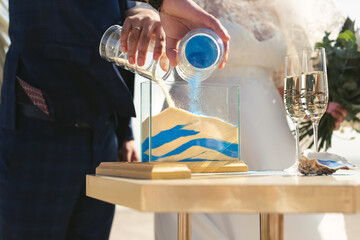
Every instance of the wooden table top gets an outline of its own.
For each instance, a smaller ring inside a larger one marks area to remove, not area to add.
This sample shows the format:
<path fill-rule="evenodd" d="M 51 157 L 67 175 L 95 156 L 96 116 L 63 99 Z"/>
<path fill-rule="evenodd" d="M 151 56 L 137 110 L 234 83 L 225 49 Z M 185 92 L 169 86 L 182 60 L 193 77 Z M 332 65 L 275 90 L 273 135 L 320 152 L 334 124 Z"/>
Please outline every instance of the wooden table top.
<path fill-rule="evenodd" d="M 157 180 L 147 180 L 91 175 L 87 175 L 86 193 L 90 197 L 142 211 L 151 212 L 199 212 L 214 213 L 218 212 L 259 213 L 313 213 L 332 212 L 353 213 L 360 212 L 360 171 L 349 170 L 351 171 L 339 171 L 329 176 L 305 176 L 273 171 L 255 171 L 226 174 L 193 174 L 190 179 Z"/>

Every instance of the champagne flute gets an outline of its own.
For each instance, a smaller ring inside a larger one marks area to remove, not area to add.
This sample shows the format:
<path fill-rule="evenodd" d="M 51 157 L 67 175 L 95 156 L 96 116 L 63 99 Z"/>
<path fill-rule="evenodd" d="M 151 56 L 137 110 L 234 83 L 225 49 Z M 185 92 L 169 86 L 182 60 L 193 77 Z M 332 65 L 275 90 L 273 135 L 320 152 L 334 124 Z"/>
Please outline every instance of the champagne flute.
<path fill-rule="evenodd" d="M 302 56 L 302 71 L 300 85 L 301 83 L 301 101 L 306 114 L 312 122 L 313 130 L 314 141 L 315 151 L 318 152 L 318 127 L 320 120 L 324 114 L 327 108 L 329 92 L 328 91 L 328 85 L 326 65 L 326 56 L 324 48 L 319 48 L 311 52 L 307 50 L 304 50 Z"/>
<path fill-rule="evenodd" d="M 306 116 L 306 114 L 302 106 L 300 98 L 300 93 L 301 89 L 300 86 L 301 66 L 300 59 L 299 55 L 290 55 L 285 57 L 285 64 L 284 87 L 284 104 L 286 112 L 292 121 L 295 127 L 296 152 L 295 157 L 295 163 L 289 168 L 285 171 L 296 171 L 298 164 L 300 156 L 299 139 L 299 126 Z"/>

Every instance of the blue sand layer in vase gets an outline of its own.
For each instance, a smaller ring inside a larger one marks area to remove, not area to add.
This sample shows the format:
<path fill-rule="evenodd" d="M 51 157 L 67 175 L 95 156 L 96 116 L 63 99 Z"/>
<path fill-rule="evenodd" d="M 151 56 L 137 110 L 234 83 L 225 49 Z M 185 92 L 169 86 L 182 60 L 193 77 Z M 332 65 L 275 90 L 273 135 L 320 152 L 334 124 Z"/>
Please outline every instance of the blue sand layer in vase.
<path fill-rule="evenodd" d="M 207 36 L 203 35 L 199 35 L 191 38 L 188 42 L 185 49 L 185 55 L 189 63 L 194 67 L 202 69 L 207 68 L 214 64 L 219 56 L 218 49 L 214 41 L 214 40 Z"/>
<path fill-rule="evenodd" d="M 156 161 L 156 160 L 177 155 L 194 146 L 198 146 L 221 153 L 229 157 L 234 158 L 238 158 L 238 144 L 231 143 L 215 139 L 207 138 L 201 138 L 197 139 L 194 139 L 187 142 L 163 155 L 159 156 L 152 156 L 152 161 Z M 187 130 L 183 129 L 184 125 L 178 125 L 171 129 L 162 131 L 157 135 L 152 137 L 152 145 L 153 149 L 154 149 L 170 142 L 177 140 L 178 138 L 185 137 L 198 134 L 199 133 L 192 130 Z M 149 162 L 149 155 L 145 153 L 149 150 L 149 137 L 142 143 L 143 155 L 143 161 Z M 194 156 L 191 158 L 184 159 L 180 161 L 207 161 L 210 159 L 201 159 L 195 158 L 198 156 Z M 198 155 L 205 153 L 203 152 Z"/>
<path fill-rule="evenodd" d="M 214 117 L 198 116 L 185 111 L 173 108 L 170 108 L 160 113 L 152 118 L 153 129 L 157 129 L 151 138 L 151 160 L 149 154 L 150 143 L 148 135 L 143 136 L 142 149 L 142 162 L 155 161 L 206 161 L 229 160 L 239 160 L 239 149 L 237 131 L 237 127 L 223 121 Z M 166 126 L 170 121 L 173 124 Z M 143 124 L 149 123 L 144 121 Z M 172 117 L 174 119 L 168 119 Z"/>

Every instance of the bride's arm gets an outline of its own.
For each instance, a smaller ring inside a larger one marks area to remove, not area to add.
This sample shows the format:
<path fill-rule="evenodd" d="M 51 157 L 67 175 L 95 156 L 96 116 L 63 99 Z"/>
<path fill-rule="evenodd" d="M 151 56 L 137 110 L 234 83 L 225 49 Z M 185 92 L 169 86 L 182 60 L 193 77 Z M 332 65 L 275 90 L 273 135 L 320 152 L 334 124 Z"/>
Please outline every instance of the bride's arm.
<path fill-rule="evenodd" d="M 282 99 L 284 95 L 284 79 L 283 77 L 285 69 L 283 68 L 286 66 L 282 65 L 278 70 L 273 71 L 273 72 L 272 76 L 275 87 L 277 88 L 279 93 L 281 97 Z"/>

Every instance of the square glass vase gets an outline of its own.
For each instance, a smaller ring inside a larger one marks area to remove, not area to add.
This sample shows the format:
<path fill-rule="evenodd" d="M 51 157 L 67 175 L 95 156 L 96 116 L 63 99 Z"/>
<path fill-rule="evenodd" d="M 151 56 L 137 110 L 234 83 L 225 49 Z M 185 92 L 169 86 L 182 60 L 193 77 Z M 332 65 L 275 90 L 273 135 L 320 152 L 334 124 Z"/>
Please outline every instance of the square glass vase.
<path fill-rule="evenodd" d="M 141 162 L 166 162 L 215 161 L 236 161 L 240 160 L 240 103 L 239 86 L 206 83 L 202 82 L 198 83 L 193 82 L 177 81 L 156 83 L 152 81 L 141 82 Z"/>

